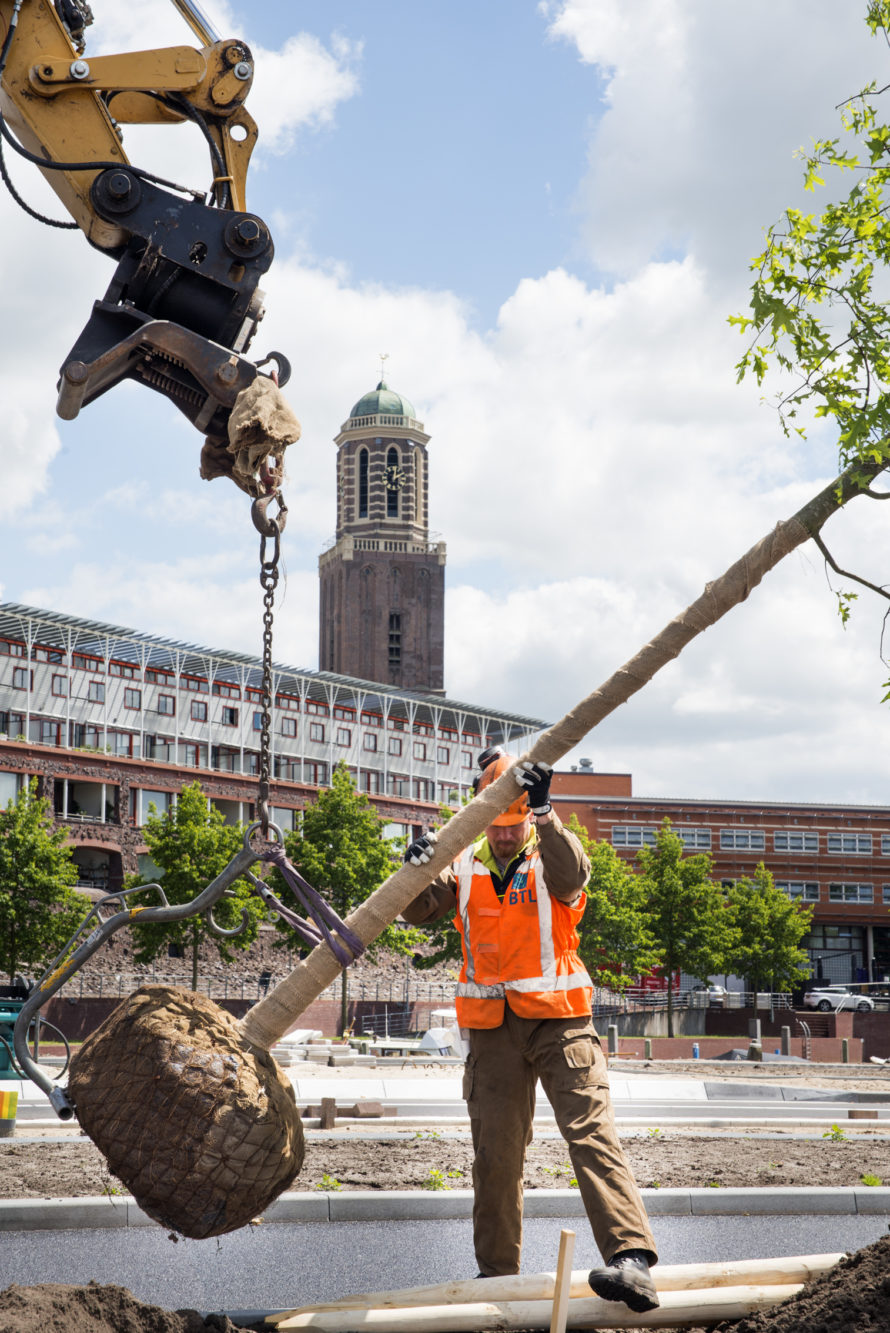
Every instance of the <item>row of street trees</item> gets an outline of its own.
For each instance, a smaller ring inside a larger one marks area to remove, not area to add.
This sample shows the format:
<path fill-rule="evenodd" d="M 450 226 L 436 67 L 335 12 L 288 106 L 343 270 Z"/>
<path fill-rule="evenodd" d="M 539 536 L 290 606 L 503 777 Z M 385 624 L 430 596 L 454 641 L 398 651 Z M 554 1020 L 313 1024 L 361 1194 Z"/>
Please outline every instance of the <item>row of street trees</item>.
<path fill-rule="evenodd" d="M 574 814 L 567 825 L 583 844 L 591 862 L 586 911 L 579 928 L 580 954 L 596 985 L 621 993 L 657 968 L 667 982 L 669 1036 L 673 1034 L 674 985 L 676 974 L 682 971 L 704 983 L 712 976 L 730 972 L 746 979 L 753 989 L 784 990 L 806 979 L 808 958 L 800 942 L 809 929 L 813 909 L 793 901 L 775 887 L 771 873 L 760 863 L 752 874 L 726 889 L 712 879 L 712 859 L 709 853 L 686 855 L 683 842 L 666 818 L 656 835 L 655 846 L 642 848 L 637 857 L 638 871 L 622 859 L 607 842 L 594 842 Z M 460 959 L 459 935 L 448 920 L 429 929 L 436 949 L 420 966 Z"/>
<path fill-rule="evenodd" d="M 597 984 L 620 992 L 658 967 L 667 979 L 669 1031 L 673 1036 L 674 978 L 680 970 L 701 980 L 729 971 L 746 978 L 754 989 L 784 989 L 804 979 L 807 958 L 799 943 L 809 928 L 811 912 L 776 889 L 764 865 L 726 890 L 713 881 L 710 854 L 686 855 L 682 840 L 665 819 L 653 846 L 640 850 L 636 872 L 606 842 L 594 842 L 574 815 L 569 824 L 591 859 L 587 909 L 580 928 L 580 953 Z M 38 799 L 33 786 L 0 814 L 0 967 L 11 976 L 29 968 L 40 970 L 56 955 L 84 915 L 83 899 L 71 887 L 77 871 L 61 830 L 53 830 L 47 803 Z M 285 846 L 290 860 L 344 918 L 364 900 L 399 866 L 401 846 L 383 837 L 383 823 L 368 798 L 356 791 L 346 767 L 338 767 L 331 782 L 302 813 L 299 829 L 286 835 Z M 176 803 L 162 816 L 152 811 L 142 831 L 170 904 L 191 901 L 224 867 L 242 844 L 243 828 L 228 825 L 197 783 L 184 787 Z M 214 921 L 226 931 L 244 922 L 240 934 L 220 937 L 204 916 L 166 924 L 132 924 L 135 962 L 147 965 L 174 948 L 191 959 L 191 987 L 197 988 L 201 945 L 211 943 L 226 964 L 254 944 L 268 909 L 243 878 L 213 910 Z M 420 965 L 460 960 L 459 936 L 449 920 L 426 932 L 390 925 L 368 950 L 412 954 L 424 938 L 433 938 L 434 950 Z M 277 921 L 278 947 L 300 955 L 306 948 L 289 927 Z M 344 1028 L 348 1017 L 348 971 L 342 971 L 341 1015 Z M 286 900 L 289 892 L 275 870 L 268 879 L 276 894 Z M 152 881 L 131 876 L 127 888 Z M 146 893 L 145 904 L 156 902 L 156 896 Z"/>

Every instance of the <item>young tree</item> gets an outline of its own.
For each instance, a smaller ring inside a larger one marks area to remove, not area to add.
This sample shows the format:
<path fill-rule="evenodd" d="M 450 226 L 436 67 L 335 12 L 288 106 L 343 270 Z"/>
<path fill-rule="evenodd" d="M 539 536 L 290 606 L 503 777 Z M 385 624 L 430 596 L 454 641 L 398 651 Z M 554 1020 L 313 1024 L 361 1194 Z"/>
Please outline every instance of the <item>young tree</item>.
<path fill-rule="evenodd" d="M 49 802 L 36 796 L 35 779 L 0 814 L 0 971 L 7 973 L 11 984 L 16 974 L 24 969 L 43 970 L 61 950 L 89 910 L 89 903 L 71 887 L 77 881 L 78 872 L 63 829 L 53 830 Z"/>
<path fill-rule="evenodd" d="M 243 827 L 227 825 L 221 812 L 210 805 L 198 782 L 183 787 L 174 806 L 162 816 L 152 811 L 142 831 L 153 861 L 163 872 L 160 882 L 169 904 L 176 905 L 191 901 L 219 874 L 242 845 Z M 216 934 L 204 914 L 169 923 L 133 923 L 130 928 L 136 947 L 134 957 L 138 963 L 151 962 L 172 945 L 191 951 L 192 970 L 191 989 L 197 989 L 200 945 L 205 941 L 213 943 L 226 964 L 235 960 L 233 950 L 246 950 L 255 940 L 267 909 L 243 878 L 232 885 L 233 897 L 224 897 L 213 909 L 213 920 L 223 929 L 233 929 L 247 913 L 246 927 L 237 935 L 226 939 Z M 135 875 L 127 880 L 126 888 L 151 881 Z M 157 898 L 146 895 L 146 904 L 157 905 Z"/>
<path fill-rule="evenodd" d="M 725 971 L 725 962 L 735 946 L 735 932 L 722 889 L 710 880 L 712 862 L 709 853 L 699 853 L 686 856 L 682 838 L 672 830 L 671 821 L 666 817 L 656 835 L 656 846 L 642 848 L 637 857 L 641 872 L 640 883 L 647 905 L 648 924 L 661 954 L 661 965 L 668 978 L 668 1036 L 673 1036 L 673 989 L 675 972 L 682 970 L 705 982 L 712 973 Z"/>
<path fill-rule="evenodd" d="M 341 762 L 333 772 L 331 786 L 320 791 L 317 800 L 303 810 L 299 830 L 285 836 L 285 845 L 289 859 L 311 885 L 322 894 L 342 919 L 367 899 L 400 864 L 399 852 L 383 836 L 383 821 L 367 797 L 356 790 L 346 765 Z M 420 931 L 391 924 L 366 949 L 371 959 L 380 948 L 404 955 L 412 952 L 424 937 Z M 348 1027 L 348 968 L 341 969 L 341 1031 Z M 300 942 L 289 928 L 283 925 L 278 928 L 285 934 L 290 947 L 299 948 Z M 286 902 L 289 896 L 279 878 L 277 891 Z"/>
<path fill-rule="evenodd" d="M 734 944 L 728 954 L 725 968 L 747 979 L 754 990 L 776 990 L 799 983 L 809 975 L 808 956 L 799 943 L 809 930 L 813 909 L 792 900 L 775 886 L 771 872 L 760 862 L 752 878 L 744 877 L 727 891 L 727 905 L 736 936 Z"/>
<path fill-rule="evenodd" d="M 619 992 L 626 990 L 641 975 L 647 973 L 661 962 L 661 955 L 648 923 L 646 898 L 642 881 L 606 841 L 594 841 L 573 812 L 566 827 L 579 838 L 591 862 L 591 873 L 586 887 L 587 905 L 578 929 L 580 941 L 579 954 L 595 983 Z"/>

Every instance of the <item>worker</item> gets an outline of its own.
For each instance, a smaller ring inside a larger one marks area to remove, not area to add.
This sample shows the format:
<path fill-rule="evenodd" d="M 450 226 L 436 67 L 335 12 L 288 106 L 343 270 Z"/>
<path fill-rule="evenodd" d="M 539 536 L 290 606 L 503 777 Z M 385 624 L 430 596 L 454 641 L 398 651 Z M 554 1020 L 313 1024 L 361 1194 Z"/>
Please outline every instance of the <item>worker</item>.
<path fill-rule="evenodd" d="M 474 1151 L 474 1242 L 480 1277 L 517 1274 L 520 1266 L 524 1160 L 532 1135 L 536 1083 L 539 1078 L 566 1143 L 595 1240 L 606 1263 L 589 1274 L 591 1289 L 602 1298 L 622 1302 L 639 1314 L 659 1305 L 649 1268 L 658 1259 L 643 1203 L 617 1137 L 608 1087 L 606 1061 L 591 1018 L 592 983 L 577 953 L 577 927 L 584 910 L 590 865 L 578 839 L 564 827 L 549 803 L 551 766 L 527 761 L 518 764 L 494 748 L 478 756 L 481 770 L 473 787 L 481 790 L 511 768 L 523 792 L 471 847 L 412 901 L 402 915 L 412 926 L 430 923 L 454 911 L 464 953 L 456 1000 L 459 1027 L 468 1033 L 469 1049 L 464 1078 Z M 431 831 L 408 846 L 404 860 L 417 865 L 430 861 L 436 838 Z"/>

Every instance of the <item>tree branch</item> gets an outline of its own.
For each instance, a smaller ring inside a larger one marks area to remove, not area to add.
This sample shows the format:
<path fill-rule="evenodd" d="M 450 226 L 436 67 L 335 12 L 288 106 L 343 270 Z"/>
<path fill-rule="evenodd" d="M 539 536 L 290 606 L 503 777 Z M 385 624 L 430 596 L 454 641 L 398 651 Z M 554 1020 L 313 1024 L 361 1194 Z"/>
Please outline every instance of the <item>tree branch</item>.
<path fill-rule="evenodd" d="M 842 569 L 835 561 L 818 533 L 813 533 L 812 538 L 825 559 L 834 572 L 843 577 L 848 578 L 871 590 L 890 602 L 890 594 L 884 588 L 874 584 L 852 572 Z"/>

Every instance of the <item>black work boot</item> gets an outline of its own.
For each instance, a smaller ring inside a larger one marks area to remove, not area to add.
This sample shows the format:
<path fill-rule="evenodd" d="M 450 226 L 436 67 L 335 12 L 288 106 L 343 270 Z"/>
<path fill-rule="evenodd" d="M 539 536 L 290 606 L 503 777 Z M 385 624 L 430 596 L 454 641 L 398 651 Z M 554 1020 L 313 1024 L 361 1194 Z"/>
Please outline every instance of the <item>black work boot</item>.
<path fill-rule="evenodd" d="M 606 1300 L 625 1303 L 634 1313 L 643 1313 L 659 1307 L 658 1294 L 650 1274 L 647 1253 L 641 1250 L 626 1250 L 615 1255 L 608 1266 L 591 1270 L 588 1276 L 588 1283 L 596 1295 Z"/>

